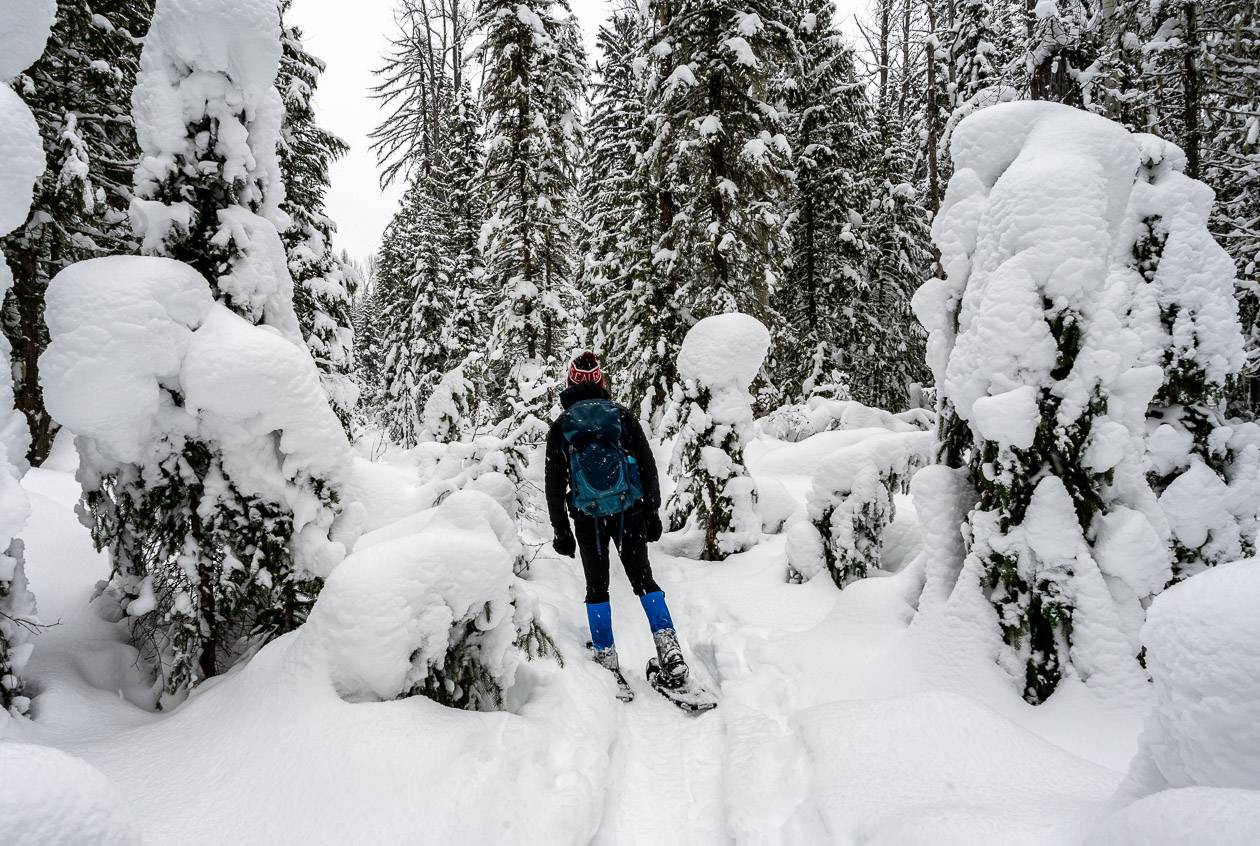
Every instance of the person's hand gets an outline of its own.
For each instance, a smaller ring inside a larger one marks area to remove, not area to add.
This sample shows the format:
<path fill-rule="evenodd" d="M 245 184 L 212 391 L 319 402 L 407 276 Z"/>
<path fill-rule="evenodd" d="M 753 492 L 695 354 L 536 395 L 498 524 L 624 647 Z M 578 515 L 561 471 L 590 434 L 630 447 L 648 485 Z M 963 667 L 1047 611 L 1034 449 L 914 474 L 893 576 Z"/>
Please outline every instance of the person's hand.
<path fill-rule="evenodd" d="M 658 512 L 654 509 L 650 509 L 645 518 L 645 534 L 647 542 L 656 542 L 660 540 L 663 530 L 662 522 Z"/>
<path fill-rule="evenodd" d="M 557 533 L 553 539 L 552 544 L 554 550 L 562 556 L 571 558 L 575 556 L 576 548 L 576 541 L 574 537 L 571 533 Z"/>

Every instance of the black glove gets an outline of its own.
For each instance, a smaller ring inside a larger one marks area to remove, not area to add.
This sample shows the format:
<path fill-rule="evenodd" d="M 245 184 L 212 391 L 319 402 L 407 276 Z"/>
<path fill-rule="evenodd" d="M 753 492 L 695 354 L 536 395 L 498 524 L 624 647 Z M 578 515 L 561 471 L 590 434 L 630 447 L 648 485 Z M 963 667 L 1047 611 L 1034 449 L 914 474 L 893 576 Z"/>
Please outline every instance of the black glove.
<path fill-rule="evenodd" d="M 645 534 L 647 542 L 656 542 L 660 540 L 663 530 L 662 522 L 657 510 L 650 508 L 645 517 Z"/>
<path fill-rule="evenodd" d="M 552 542 L 553 549 L 562 556 L 573 558 L 576 551 L 576 541 L 572 533 L 567 532 L 561 533 L 557 532 Z"/>

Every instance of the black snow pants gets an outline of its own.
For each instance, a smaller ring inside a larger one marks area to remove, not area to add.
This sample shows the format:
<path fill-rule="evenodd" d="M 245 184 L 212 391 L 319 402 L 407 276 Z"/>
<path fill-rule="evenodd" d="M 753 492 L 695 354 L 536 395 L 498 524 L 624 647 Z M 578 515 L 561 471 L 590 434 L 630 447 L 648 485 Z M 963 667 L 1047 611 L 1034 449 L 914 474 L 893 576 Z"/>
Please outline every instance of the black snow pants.
<path fill-rule="evenodd" d="M 640 596 L 660 590 L 652 575 L 648 553 L 642 505 L 625 513 L 596 519 L 580 513 L 573 514 L 574 532 L 587 584 L 586 604 L 608 603 L 610 575 L 609 540 L 616 546 L 624 568 L 636 595 Z"/>

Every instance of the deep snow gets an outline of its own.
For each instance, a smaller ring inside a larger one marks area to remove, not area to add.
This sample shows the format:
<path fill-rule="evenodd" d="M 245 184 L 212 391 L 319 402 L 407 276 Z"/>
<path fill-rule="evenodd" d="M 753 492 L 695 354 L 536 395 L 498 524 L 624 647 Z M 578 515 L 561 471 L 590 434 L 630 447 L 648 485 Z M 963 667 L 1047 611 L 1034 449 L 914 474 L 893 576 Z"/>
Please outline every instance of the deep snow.
<path fill-rule="evenodd" d="M 784 537 L 768 534 L 756 548 L 720 563 L 701 563 L 653 551 L 653 562 L 696 672 L 711 679 L 723 698 L 717 711 L 691 718 L 651 692 L 640 672 L 653 647 L 638 601 L 615 565 L 612 594 L 619 650 L 638 698 L 628 706 L 616 701 L 611 677 L 586 659 L 580 569 L 542 549 L 525 584 L 566 659 L 564 669 L 547 659 L 520 663 L 506 712 L 476 713 L 448 709 L 424 698 L 354 703 L 338 695 L 319 650 L 303 647 L 317 621 L 268 645 L 245 665 L 202 686 L 169 715 L 144 711 L 127 699 L 145 688 L 115 627 L 95 617 L 87 601 L 108 567 L 75 519 L 74 451 L 63 435 L 49 464 L 26 475 L 33 513 L 26 535 L 29 572 L 45 618 L 62 623 L 42 634 L 28 671 L 36 693 L 34 719 L 2 723 L 5 739 L 57 747 L 100 771 L 122 805 L 112 824 L 139 827 L 145 844 L 310 843 L 893 843 L 1079 843 L 1105 811 L 1133 755 L 1142 715 L 1102 707 L 1085 687 L 1070 681 L 1042 708 L 1026 706 L 988 655 L 910 618 L 919 575 L 909 565 L 918 550 L 917 519 L 910 497 L 902 497 L 884 551 L 887 569 L 840 592 L 825 576 L 799 585 L 785 584 Z M 362 554 L 405 540 L 426 522 L 425 475 L 436 471 L 422 448 L 376 464 L 357 459 L 351 487 L 370 517 Z M 795 443 L 759 437 L 748 449 L 749 467 L 760 485 L 777 484 L 803 510 L 807 469 L 837 450 L 888 433 L 886 428 L 827 431 Z M 53 816 L 36 843 L 83 843 Z M 7 801 L 43 802 L 38 781 Z"/>

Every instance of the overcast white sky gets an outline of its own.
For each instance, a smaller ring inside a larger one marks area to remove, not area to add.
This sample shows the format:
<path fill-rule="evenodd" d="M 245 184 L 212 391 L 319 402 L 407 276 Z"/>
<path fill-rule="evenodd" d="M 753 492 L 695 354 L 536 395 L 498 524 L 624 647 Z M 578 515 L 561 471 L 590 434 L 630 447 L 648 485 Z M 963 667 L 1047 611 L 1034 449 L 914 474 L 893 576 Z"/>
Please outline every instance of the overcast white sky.
<path fill-rule="evenodd" d="M 381 119 L 376 104 L 367 94 L 373 82 L 372 69 L 378 66 L 393 28 L 394 0 L 294 0 L 291 19 L 303 28 L 308 49 L 328 64 L 320 83 L 315 105 L 318 122 L 347 141 L 351 147 L 349 154 L 332 166 L 332 187 L 328 195 L 328 210 L 339 229 L 337 244 L 363 260 L 376 251 L 383 230 L 397 206 L 401 189 L 398 185 L 381 192 L 374 155 L 369 148 L 367 134 Z M 588 53 L 594 55 L 594 35 L 613 7 L 609 0 L 570 0 L 585 30 Z M 836 0 L 843 11 L 865 8 L 865 0 Z M 847 30 L 852 31 L 852 10 L 844 15 Z"/>

